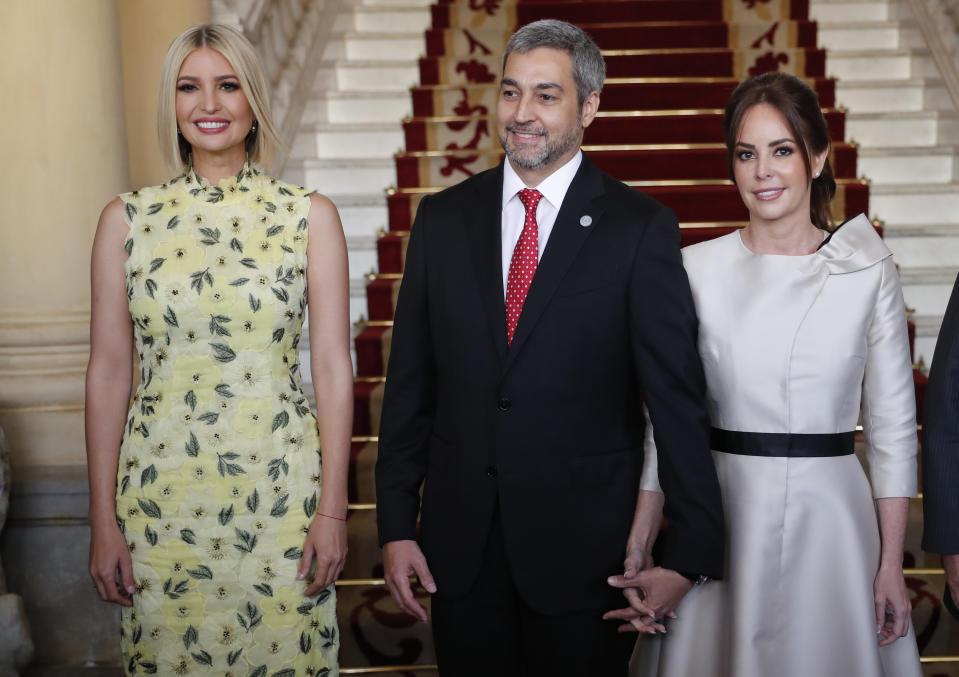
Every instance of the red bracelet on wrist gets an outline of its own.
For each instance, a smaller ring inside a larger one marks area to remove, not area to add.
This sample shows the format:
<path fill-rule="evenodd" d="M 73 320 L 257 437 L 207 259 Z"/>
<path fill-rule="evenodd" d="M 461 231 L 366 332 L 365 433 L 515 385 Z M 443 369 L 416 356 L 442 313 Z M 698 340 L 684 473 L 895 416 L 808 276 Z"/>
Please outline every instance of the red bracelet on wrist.
<path fill-rule="evenodd" d="M 319 516 L 321 516 L 336 520 L 342 521 L 346 522 L 346 517 L 342 518 L 334 516 L 319 512 L 315 513 Z"/>

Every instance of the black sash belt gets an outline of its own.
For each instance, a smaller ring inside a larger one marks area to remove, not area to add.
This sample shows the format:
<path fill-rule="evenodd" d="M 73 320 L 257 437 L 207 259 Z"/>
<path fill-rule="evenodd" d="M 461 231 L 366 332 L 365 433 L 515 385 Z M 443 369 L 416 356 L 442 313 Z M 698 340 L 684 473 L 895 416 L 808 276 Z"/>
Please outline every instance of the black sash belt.
<path fill-rule="evenodd" d="M 743 455 L 771 457 L 797 457 L 802 458 L 840 456 L 854 454 L 855 431 L 827 434 L 768 433 L 733 431 L 716 428 L 711 429 L 711 448 L 721 452 Z"/>

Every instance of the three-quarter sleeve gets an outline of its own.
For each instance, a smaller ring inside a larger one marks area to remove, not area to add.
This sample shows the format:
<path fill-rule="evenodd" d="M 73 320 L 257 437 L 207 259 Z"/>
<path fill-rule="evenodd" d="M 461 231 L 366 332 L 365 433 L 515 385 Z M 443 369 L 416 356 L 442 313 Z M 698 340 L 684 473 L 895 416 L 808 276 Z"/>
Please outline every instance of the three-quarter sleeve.
<path fill-rule="evenodd" d="M 867 352 L 863 384 L 862 417 L 872 489 L 874 498 L 915 496 L 917 491 L 917 440 L 915 391 L 910 355 L 905 306 L 898 274 L 891 256 L 881 261 L 881 279 L 872 320 L 867 335 Z"/>
<path fill-rule="evenodd" d="M 644 456 L 643 468 L 640 483 L 640 490 L 662 493 L 658 475 L 658 459 L 654 433 L 648 410 L 644 404 L 643 411 L 645 419 Z"/>

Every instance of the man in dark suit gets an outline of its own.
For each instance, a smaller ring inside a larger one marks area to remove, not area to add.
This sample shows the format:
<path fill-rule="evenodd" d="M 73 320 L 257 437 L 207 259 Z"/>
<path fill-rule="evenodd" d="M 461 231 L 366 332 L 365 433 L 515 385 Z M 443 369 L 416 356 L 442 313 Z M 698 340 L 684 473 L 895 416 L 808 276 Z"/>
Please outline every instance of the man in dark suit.
<path fill-rule="evenodd" d="M 924 516 L 922 547 L 929 552 L 942 553 L 947 579 L 943 602 L 954 617 L 959 621 L 959 522 L 959 277 L 957 277 L 938 337 L 923 404 L 922 459 L 922 480 Z"/>
<path fill-rule="evenodd" d="M 643 398 L 653 420 L 669 523 L 660 577 L 683 594 L 697 577 L 723 575 L 723 520 L 719 488 L 709 448 L 709 421 L 704 405 L 704 377 L 697 351 L 697 319 L 679 251 L 679 231 L 673 212 L 599 171 L 580 150 L 583 133 L 596 114 L 606 69 L 598 48 L 584 32 L 569 24 L 548 19 L 518 30 L 507 47 L 498 106 L 498 130 L 508 161 L 421 201 L 411 234 L 395 317 L 376 468 L 378 526 L 388 584 L 397 603 L 424 622 L 428 617 L 411 592 L 409 577 L 415 574 L 432 597 L 430 613 L 441 675 L 550 675 L 624 675 L 635 635 L 615 632 L 620 622 L 601 619 L 604 611 L 622 606 L 622 594 L 606 584 L 607 576 L 643 566 L 650 543 L 628 543 L 643 457 Z M 421 507 L 421 527 L 417 544 L 417 514 Z"/>

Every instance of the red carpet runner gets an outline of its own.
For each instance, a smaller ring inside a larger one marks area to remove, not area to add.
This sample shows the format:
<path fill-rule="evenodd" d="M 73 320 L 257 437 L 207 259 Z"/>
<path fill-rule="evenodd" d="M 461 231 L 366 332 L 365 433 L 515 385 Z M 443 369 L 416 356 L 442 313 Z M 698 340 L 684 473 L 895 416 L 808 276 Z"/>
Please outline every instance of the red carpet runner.
<path fill-rule="evenodd" d="M 609 77 L 601 98 L 600 114 L 585 135 L 585 149 L 600 168 L 655 197 L 675 211 L 682 224 L 683 245 L 709 239 L 742 226 L 747 216 L 737 191 L 728 179 L 719 123 L 729 94 L 743 77 L 778 69 L 804 77 L 818 92 L 834 142 L 831 160 L 839 183 L 833 215 L 838 220 L 869 210 L 869 186 L 857 177 L 857 148 L 844 142 L 845 113 L 835 108 L 835 81 L 825 77 L 825 51 L 816 48 L 816 24 L 808 20 L 808 0 L 616 0 L 606 1 L 448 0 L 432 6 L 432 27 L 426 34 L 427 56 L 420 60 L 420 85 L 411 89 L 414 117 L 404 121 L 406 151 L 396 155 L 397 188 L 389 190 L 389 231 L 378 240 L 379 273 L 367 285 L 369 321 L 356 339 L 357 368 L 351 500 L 357 507 L 350 516 L 350 559 L 344 577 L 353 583 L 339 588 L 343 666 L 425 666 L 400 668 L 389 674 L 431 674 L 434 659 L 428 630 L 400 614 L 376 580 L 383 575 L 375 535 L 373 469 L 385 367 L 389 353 L 393 308 L 402 273 L 408 233 L 420 198 L 497 164 L 503 155 L 496 137 L 494 116 L 502 52 L 510 33 L 518 26 L 540 18 L 560 18 L 582 25 L 605 51 Z M 941 611 L 924 578 L 911 577 L 920 647 L 931 642 Z M 922 566 L 917 546 L 906 566 Z M 920 398 L 924 377 L 917 372 L 917 394 Z"/>

